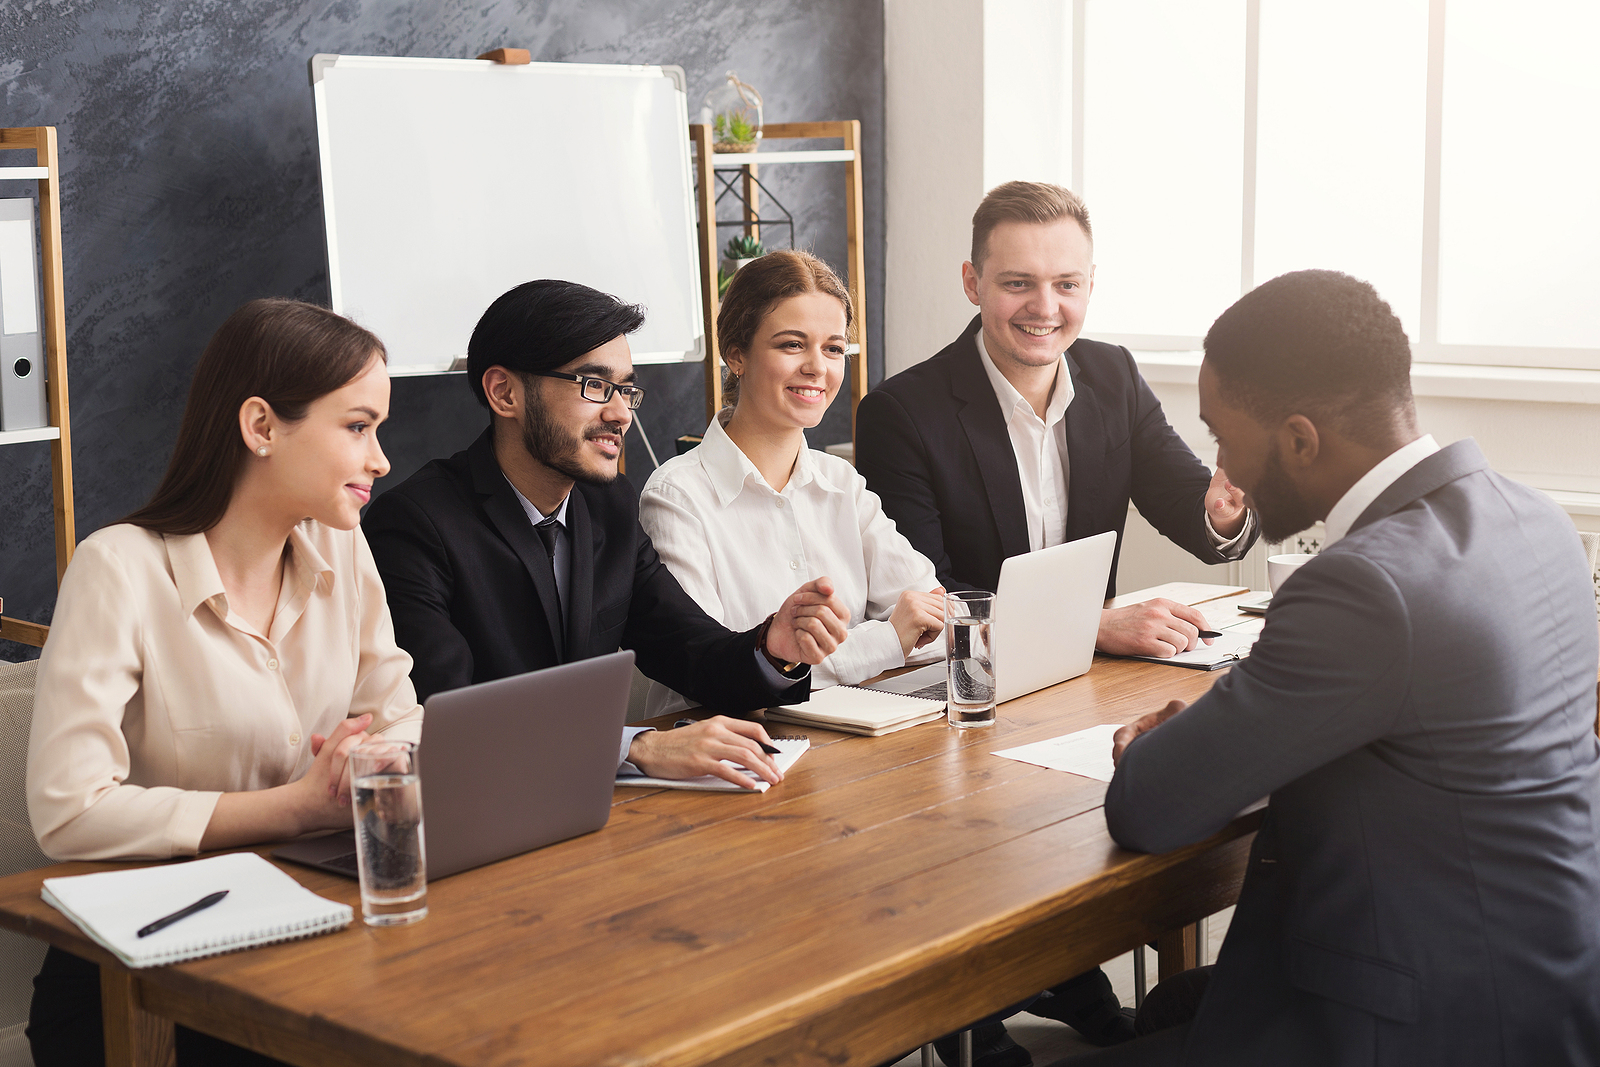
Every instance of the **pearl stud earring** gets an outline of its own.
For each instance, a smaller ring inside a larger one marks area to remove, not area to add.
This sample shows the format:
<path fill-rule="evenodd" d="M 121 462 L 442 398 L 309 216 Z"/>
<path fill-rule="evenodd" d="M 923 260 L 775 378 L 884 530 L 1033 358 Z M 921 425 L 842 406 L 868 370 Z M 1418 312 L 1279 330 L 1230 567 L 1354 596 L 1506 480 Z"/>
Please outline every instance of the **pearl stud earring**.
<path fill-rule="evenodd" d="M 266 457 L 269 451 L 267 446 L 263 445 L 256 448 L 256 454 L 261 457 Z"/>

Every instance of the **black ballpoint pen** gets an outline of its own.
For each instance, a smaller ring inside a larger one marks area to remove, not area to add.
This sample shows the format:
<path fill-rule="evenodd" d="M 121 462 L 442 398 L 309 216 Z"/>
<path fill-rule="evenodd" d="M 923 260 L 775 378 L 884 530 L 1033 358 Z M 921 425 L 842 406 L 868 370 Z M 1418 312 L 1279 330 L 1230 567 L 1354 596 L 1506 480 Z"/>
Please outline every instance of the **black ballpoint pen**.
<path fill-rule="evenodd" d="M 196 902 L 178 911 L 156 920 L 138 930 L 136 937 L 142 938 L 159 931 L 181 920 L 218 903 L 228 895 L 229 890 L 222 890 L 208 895 Z"/>
<path fill-rule="evenodd" d="M 1204 639 L 1215 639 L 1224 636 L 1220 632 L 1209 630 L 1200 630 L 1198 633 L 1198 637 Z"/>

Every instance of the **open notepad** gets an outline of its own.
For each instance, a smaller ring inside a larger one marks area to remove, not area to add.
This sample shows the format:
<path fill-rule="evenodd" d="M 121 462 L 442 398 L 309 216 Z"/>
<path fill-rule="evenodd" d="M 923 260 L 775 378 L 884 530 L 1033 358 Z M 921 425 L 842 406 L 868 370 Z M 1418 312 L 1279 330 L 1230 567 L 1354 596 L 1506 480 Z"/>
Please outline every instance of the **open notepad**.
<path fill-rule="evenodd" d="M 1224 632 L 1209 645 L 1200 643 L 1196 649 L 1169 657 L 1133 656 L 1129 658 L 1156 663 L 1209 671 L 1228 667 L 1248 657 L 1258 633 Z"/>
<path fill-rule="evenodd" d="M 618 776 L 615 782 L 616 786 L 637 786 L 708 791 L 750 792 L 739 785 L 714 775 L 705 775 L 686 779 L 669 779 L 641 776 Z M 772 745 L 780 750 L 772 758 L 780 772 L 786 773 L 810 746 L 809 738 L 790 736 L 772 736 Z M 754 773 L 728 760 L 721 761 L 738 769 L 755 782 L 754 792 L 766 792 L 772 785 Z"/>
<path fill-rule="evenodd" d="M 836 685 L 813 692 L 808 703 L 769 708 L 765 718 L 869 736 L 878 736 L 944 717 L 946 710 L 946 701 L 890 693 L 847 685 Z"/>
<path fill-rule="evenodd" d="M 246 852 L 166 865 L 45 879 L 41 897 L 72 920 L 83 932 L 131 968 L 157 966 L 329 932 L 351 924 L 352 907 L 315 895 L 261 856 Z M 221 889 L 229 895 L 219 903 L 141 939 L 136 931 Z"/>

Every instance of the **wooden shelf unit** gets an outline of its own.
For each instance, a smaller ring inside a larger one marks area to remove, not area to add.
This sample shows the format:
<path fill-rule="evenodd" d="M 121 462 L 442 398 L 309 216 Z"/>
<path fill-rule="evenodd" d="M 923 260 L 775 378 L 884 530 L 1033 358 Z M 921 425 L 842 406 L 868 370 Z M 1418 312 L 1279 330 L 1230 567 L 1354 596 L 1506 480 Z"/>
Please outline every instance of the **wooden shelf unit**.
<path fill-rule="evenodd" d="M 56 128 L 55 127 L 0 128 L 0 151 L 15 150 L 33 151 L 34 167 L 0 167 L 0 183 L 36 179 L 39 197 L 39 225 L 45 358 L 50 427 L 0 433 L 0 446 L 28 441 L 51 441 L 55 541 L 58 584 L 65 572 L 76 544 L 71 459 L 61 227 L 61 195 Z M 41 647 L 48 634 L 48 626 L 0 617 L 0 638 Z"/>
<path fill-rule="evenodd" d="M 703 124 L 690 124 L 690 137 L 695 146 L 703 309 L 706 348 L 705 381 L 708 424 L 722 406 L 722 378 L 716 324 L 719 302 L 717 280 L 721 244 L 717 230 L 714 170 L 742 170 L 745 207 L 744 232 L 759 239 L 760 221 L 755 207 L 758 193 L 754 181 L 761 164 L 846 163 L 845 190 L 846 206 L 846 281 L 855 311 L 856 342 L 849 373 L 852 442 L 854 438 L 856 406 L 867 391 L 867 345 L 866 284 L 864 260 L 864 211 L 860 121 L 859 120 L 766 124 L 763 130 L 762 145 L 775 140 L 843 139 L 843 150 L 760 151 L 746 154 L 712 152 L 710 128 Z"/>

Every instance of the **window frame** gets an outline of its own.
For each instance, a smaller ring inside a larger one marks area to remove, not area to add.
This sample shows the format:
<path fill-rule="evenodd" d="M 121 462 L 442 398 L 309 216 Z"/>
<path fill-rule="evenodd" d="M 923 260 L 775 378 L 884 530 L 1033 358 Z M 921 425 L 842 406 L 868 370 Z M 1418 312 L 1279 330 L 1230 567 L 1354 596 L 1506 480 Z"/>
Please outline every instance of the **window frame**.
<path fill-rule="evenodd" d="M 1437 365 L 1444 378 L 1473 377 L 1472 368 L 1485 368 L 1485 376 L 1499 381 L 1520 380 L 1528 387 L 1558 389 L 1555 379 L 1516 372 L 1546 370 L 1573 372 L 1587 383 L 1590 374 L 1600 374 L 1600 348 L 1450 344 L 1439 341 L 1442 150 L 1446 0 L 1428 0 L 1422 223 L 1419 320 L 1411 348 L 1415 363 Z M 1245 9 L 1245 55 L 1240 296 L 1265 279 L 1255 279 L 1256 194 L 1260 55 L 1261 0 L 1241 0 Z M 1084 188 L 1085 68 L 1088 0 L 1071 0 L 1070 71 L 1070 182 L 1073 189 Z M 1094 331 L 1091 322 L 1088 335 L 1143 353 L 1190 353 L 1202 348 L 1202 337 Z M 986 175 L 985 185 L 995 185 L 995 175 Z M 985 0 L 992 5 L 1006 0 Z"/>

